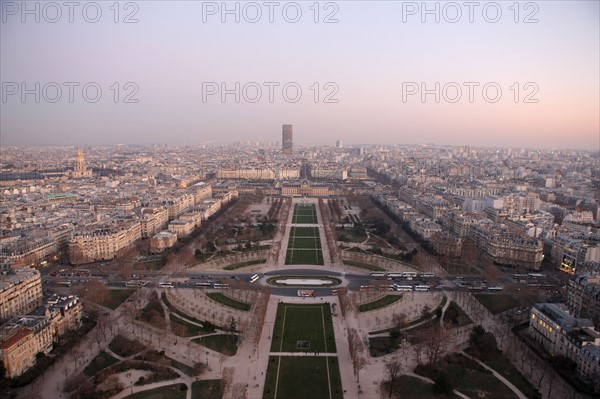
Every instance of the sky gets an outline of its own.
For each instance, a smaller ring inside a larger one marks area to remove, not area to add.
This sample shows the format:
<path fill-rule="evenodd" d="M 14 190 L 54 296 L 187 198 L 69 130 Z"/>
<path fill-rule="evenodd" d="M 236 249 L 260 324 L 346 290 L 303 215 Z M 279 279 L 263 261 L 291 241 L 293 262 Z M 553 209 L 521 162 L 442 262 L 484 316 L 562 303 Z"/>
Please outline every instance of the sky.
<path fill-rule="evenodd" d="M 239 2 L 163 1 L 101 2 L 15 2 L 2 0 L 0 34 L 0 145 L 40 145 L 189 144 L 242 141 L 280 142 L 282 124 L 293 124 L 295 144 L 334 144 L 337 139 L 346 144 L 425 144 L 592 149 L 600 151 L 600 10 L 598 1 L 469 2 L 407 1 L 275 1 Z"/>

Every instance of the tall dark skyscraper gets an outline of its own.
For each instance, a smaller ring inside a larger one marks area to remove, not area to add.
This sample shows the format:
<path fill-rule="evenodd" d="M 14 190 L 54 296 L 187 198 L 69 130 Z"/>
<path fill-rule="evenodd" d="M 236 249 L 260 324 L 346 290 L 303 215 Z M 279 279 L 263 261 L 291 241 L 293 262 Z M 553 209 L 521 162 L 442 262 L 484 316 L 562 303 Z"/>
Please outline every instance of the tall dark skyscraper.
<path fill-rule="evenodd" d="M 291 124 L 284 124 L 282 128 L 282 153 L 287 154 L 292 154 L 293 150 L 293 129 Z"/>

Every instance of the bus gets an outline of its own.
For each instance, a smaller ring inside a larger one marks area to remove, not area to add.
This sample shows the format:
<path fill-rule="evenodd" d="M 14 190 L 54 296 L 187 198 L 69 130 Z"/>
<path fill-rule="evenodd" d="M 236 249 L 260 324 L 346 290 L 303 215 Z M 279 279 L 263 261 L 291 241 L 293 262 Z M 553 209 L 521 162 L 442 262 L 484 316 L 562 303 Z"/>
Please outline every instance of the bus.
<path fill-rule="evenodd" d="M 415 287 L 415 291 L 426 292 L 430 291 L 430 286 L 428 285 L 418 285 L 416 286 Z"/>
<path fill-rule="evenodd" d="M 374 272 L 369 274 L 371 275 L 369 276 L 374 277 L 385 277 L 385 273 L 383 272 Z"/>
<path fill-rule="evenodd" d="M 396 291 L 413 291 L 413 287 L 410 285 L 395 285 Z"/>
<path fill-rule="evenodd" d="M 488 287 L 488 291 L 493 292 L 497 292 L 502 291 L 503 287 L 499 286 L 490 286 L 492 287 Z"/>
<path fill-rule="evenodd" d="M 171 282 L 159 282 L 158 284 L 158 288 L 174 288 L 174 284 Z"/>
<path fill-rule="evenodd" d="M 403 272 L 402 275 L 402 277 L 408 278 L 407 277 L 413 278 L 417 276 L 417 273 L 415 272 Z"/>
<path fill-rule="evenodd" d="M 298 296 L 301 297 L 315 297 L 315 294 L 313 290 L 298 290 L 297 293 Z"/>
<path fill-rule="evenodd" d="M 72 282 L 68 280 L 66 281 L 62 281 L 55 283 L 58 285 L 67 287 L 71 287 L 72 283 Z"/>
<path fill-rule="evenodd" d="M 435 274 L 430 272 L 424 272 L 426 273 L 421 273 L 421 277 L 424 278 L 431 278 L 435 277 Z"/>
<path fill-rule="evenodd" d="M 213 288 L 218 289 L 226 289 L 230 288 L 230 285 L 225 283 L 214 283 Z"/>
<path fill-rule="evenodd" d="M 252 283 L 258 280 L 259 279 L 259 275 L 258 274 L 254 274 L 249 280 L 250 283 Z"/>
<path fill-rule="evenodd" d="M 125 285 L 127 287 L 141 287 L 146 284 L 144 283 L 146 282 L 139 280 L 130 280 L 132 281 L 127 281 Z"/>
<path fill-rule="evenodd" d="M 388 277 L 392 277 L 393 278 L 398 277 L 402 277 L 403 275 L 403 273 L 399 272 L 391 272 L 393 273 L 388 273 Z"/>
<path fill-rule="evenodd" d="M 360 288 L 361 291 L 370 290 L 374 290 L 375 288 L 375 286 L 373 285 L 361 285 Z"/>
<path fill-rule="evenodd" d="M 210 288 L 212 285 L 212 283 L 210 282 L 198 282 L 197 284 L 196 282 L 196 287 L 206 288 Z"/>
<path fill-rule="evenodd" d="M 379 287 L 378 285 L 378 290 L 381 291 L 394 291 L 395 289 L 396 288 L 392 285 L 380 285 Z"/>

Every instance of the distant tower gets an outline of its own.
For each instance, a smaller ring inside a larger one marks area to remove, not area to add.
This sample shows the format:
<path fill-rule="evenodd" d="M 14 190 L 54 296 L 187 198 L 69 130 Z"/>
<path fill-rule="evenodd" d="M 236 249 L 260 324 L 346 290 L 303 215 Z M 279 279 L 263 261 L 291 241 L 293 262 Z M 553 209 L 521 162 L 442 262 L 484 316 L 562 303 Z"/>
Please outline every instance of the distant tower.
<path fill-rule="evenodd" d="M 282 128 L 282 153 L 287 154 L 292 154 L 293 150 L 293 129 L 291 124 L 284 124 Z"/>
<path fill-rule="evenodd" d="M 92 176 L 92 171 L 87 168 L 85 160 L 81 149 L 78 147 L 75 163 L 71 177 L 74 178 L 84 178 Z"/>
<path fill-rule="evenodd" d="M 338 148 L 342 148 L 343 145 L 341 140 L 338 139 L 336 142 L 336 147 Z"/>

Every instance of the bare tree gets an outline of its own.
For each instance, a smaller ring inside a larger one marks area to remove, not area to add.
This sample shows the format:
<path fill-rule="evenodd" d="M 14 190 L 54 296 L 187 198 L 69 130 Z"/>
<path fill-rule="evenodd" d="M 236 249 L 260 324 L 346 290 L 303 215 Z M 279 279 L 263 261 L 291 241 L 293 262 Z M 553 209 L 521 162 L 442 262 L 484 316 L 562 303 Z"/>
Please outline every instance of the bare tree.
<path fill-rule="evenodd" d="M 110 291 L 104 282 L 97 280 L 90 280 L 83 283 L 82 297 L 87 300 L 94 303 L 98 304 L 102 304 L 106 302 L 110 295 Z"/>
<path fill-rule="evenodd" d="M 352 328 L 353 329 L 348 329 L 348 338 L 350 354 L 353 365 L 354 373 L 357 378 L 357 383 L 359 380 L 359 373 L 361 369 L 365 367 L 366 361 L 362 356 L 364 349 L 362 342 L 356 329 Z"/>
<path fill-rule="evenodd" d="M 385 369 L 386 378 L 389 385 L 389 397 L 391 398 L 396 386 L 398 379 L 404 369 L 400 360 L 396 358 L 392 358 L 384 363 Z"/>
<path fill-rule="evenodd" d="M 423 343 L 424 353 L 430 365 L 436 363 L 442 355 L 443 355 L 447 348 L 450 336 L 445 329 L 440 326 L 434 327 L 424 333 L 422 343 Z"/>
<path fill-rule="evenodd" d="M 392 322 L 395 328 L 402 329 L 406 324 L 407 319 L 407 315 L 404 313 L 396 313 L 398 314 L 393 314 L 392 318 Z"/>

